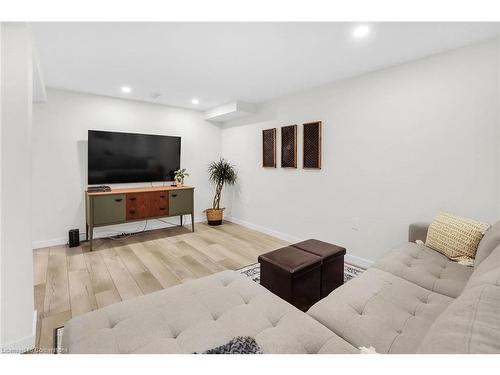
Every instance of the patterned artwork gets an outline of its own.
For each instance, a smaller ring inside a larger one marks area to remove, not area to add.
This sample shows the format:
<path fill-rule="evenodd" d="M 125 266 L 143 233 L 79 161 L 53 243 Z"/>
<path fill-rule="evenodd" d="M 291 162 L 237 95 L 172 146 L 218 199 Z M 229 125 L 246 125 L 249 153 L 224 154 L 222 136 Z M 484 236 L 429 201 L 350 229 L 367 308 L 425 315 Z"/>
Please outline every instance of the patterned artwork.
<path fill-rule="evenodd" d="M 303 168 L 308 169 L 321 169 L 321 122 L 315 122 L 303 124 Z"/>
<path fill-rule="evenodd" d="M 276 128 L 271 129 L 263 130 L 263 167 L 269 167 L 276 168 Z"/>
<path fill-rule="evenodd" d="M 281 168 L 297 168 L 297 125 L 293 125 L 291 126 L 286 126 L 281 128 Z"/>

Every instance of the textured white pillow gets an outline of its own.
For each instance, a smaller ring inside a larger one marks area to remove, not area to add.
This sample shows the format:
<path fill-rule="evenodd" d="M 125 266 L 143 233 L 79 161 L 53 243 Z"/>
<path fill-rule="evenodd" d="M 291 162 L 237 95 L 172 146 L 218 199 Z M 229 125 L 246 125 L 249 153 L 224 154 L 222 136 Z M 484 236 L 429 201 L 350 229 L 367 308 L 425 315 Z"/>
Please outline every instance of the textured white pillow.
<path fill-rule="evenodd" d="M 460 261 L 474 259 L 478 245 L 484 234 L 490 226 L 489 224 L 455 215 L 444 211 L 439 211 L 431 225 L 429 227 L 425 245 L 443 254 L 453 260 Z"/>

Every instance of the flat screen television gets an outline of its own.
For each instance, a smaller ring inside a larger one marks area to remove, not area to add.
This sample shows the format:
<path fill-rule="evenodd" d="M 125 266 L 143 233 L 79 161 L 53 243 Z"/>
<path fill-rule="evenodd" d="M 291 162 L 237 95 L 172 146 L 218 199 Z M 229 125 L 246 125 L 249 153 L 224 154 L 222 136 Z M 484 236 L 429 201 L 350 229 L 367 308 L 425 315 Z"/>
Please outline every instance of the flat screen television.
<path fill-rule="evenodd" d="M 181 137 L 116 132 L 88 130 L 88 185 L 119 183 L 146 182 L 174 181 L 174 171 L 180 168 Z"/>

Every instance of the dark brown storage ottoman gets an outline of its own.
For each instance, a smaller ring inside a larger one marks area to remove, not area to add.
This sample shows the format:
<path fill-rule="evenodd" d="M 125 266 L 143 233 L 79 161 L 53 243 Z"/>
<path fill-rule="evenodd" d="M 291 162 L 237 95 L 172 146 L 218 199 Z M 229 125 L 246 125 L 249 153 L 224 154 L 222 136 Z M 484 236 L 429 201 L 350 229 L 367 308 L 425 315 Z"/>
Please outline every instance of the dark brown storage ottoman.
<path fill-rule="evenodd" d="M 307 310 L 315 303 L 320 300 L 321 266 L 321 258 L 313 254 L 306 252 L 294 247 L 285 247 L 259 256 L 258 261 L 260 265 L 261 272 L 260 277 L 260 283 L 270 291 L 293 305 L 303 311 Z"/>
<path fill-rule="evenodd" d="M 345 248 L 317 240 L 311 239 L 292 245 L 292 246 L 307 252 L 318 256 L 322 258 L 321 277 L 321 298 L 325 297 L 338 287 L 344 284 L 344 255 L 347 253 Z"/>

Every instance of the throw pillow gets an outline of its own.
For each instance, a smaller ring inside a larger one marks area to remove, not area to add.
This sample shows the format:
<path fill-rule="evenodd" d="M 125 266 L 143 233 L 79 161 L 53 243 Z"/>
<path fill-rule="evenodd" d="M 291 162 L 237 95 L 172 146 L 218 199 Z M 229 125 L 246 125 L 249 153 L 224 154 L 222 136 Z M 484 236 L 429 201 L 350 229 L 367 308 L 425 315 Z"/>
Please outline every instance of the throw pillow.
<path fill-rule="evenodd" d="M 425 245 L 439 252 L 453 260 L 458 261 L 470 260 L 475 258 L 478 245 L 484 234 L 490 226 L 489 224 L 455 215 L 444 211 L 439 211 L 429 228 Z"/>
<path fill-rule="evenodd" d="M 239 336 L 234 338 L 225 344 L 212 349 L 209 349 L 201 354 L 264 354 L 254 338 L 247 336 Z"/>

